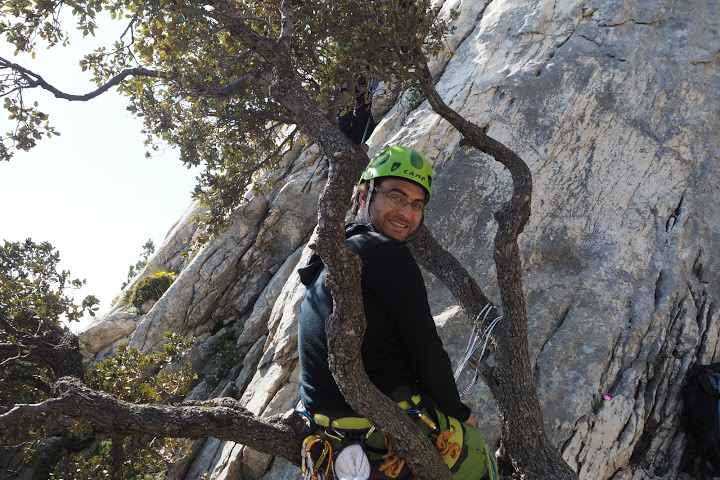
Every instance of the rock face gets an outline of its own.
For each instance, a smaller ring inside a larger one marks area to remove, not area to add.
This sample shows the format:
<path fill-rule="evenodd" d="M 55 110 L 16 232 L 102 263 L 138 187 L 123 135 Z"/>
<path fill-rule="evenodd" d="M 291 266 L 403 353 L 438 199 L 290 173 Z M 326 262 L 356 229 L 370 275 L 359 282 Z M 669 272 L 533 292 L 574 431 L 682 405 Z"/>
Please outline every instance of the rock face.
<path fill-rule="evenodd" d="M 456 55 L 432 63 L 438 90 L 448 104 L 519 154 L 528 163 L 534 179 L 533 214 L 521 238 L 532 360 L 547 433 L 582 479 L 690 478 L 683 457 L 687 443 L 681 416 L 680 386 L 690 365 L 720 360 L 720 267 L 716 254 L 720 249 L 720 37 L 720 3 L 631 0 L 446 0 L 441 15 L 456 7 L 462 12 L 449 45 Z M 174 284 L 153 308 L 129 327 L 130 315 L 119 312 L 85 332 L 82 338 L 97 354 L 121 337 L 142 349 L 151 349 L 168 329 L 198 337 L 197 366 L 208 369 L 212 361 L 203 344 L 243 317 L 245 325 L 237 344 L 242 361 L 211 395 L 234 395 L 257 415 L 291 411 L 297 404 L 296 312 L 301 291 L 294 270 L 308 255 L 306 244 L 314 226 L 316 199 L 324 182 L 327 162 L 315 148 L 291 153 L 267 194 L 253 198 L 238 211 L 229 232 L 194 255 Z M 402 96 L 370 137 L 370 155 L 388 143 L 413 146 L 435 162 L 436 193 L 426 220 L 429 228 L 477 279 L 491 299 L 499 303 L 492 260 L 493 212 L 509 196 L 509 175 L 489 157 L 458 147 L 459 135 L 424 103 L 410 112 Z M 294 478 L 300 474 L 288 463 L 238 446 L 209 439 L 194 448 L 195 458 L 183 467 L 185 478 L 196 478 L 207 471 L 211 479 Z M 470 324 L 443 285 L 428 276 L 430 300 L 446 345 L 454 358 L 464 347 Z M 466 396 L 491 443 L 498 440 L 499 422 L 486 387 L 479 386 Z M 593 409 L 593 399 L 607 391 L 614 399 Z"/>

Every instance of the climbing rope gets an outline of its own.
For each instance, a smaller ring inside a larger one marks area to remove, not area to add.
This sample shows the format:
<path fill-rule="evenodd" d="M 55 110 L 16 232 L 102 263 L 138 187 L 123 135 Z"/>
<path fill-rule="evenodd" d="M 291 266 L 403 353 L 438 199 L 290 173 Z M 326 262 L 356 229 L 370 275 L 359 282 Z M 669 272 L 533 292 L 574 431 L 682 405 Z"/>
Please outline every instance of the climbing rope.
<path fill-rule="evenodd" d="M 431 429 L 431 435 L 435 440 L 435 445 L 441 456 L 449 456 L 455 459 L 463 449 L 461 444 L 448 440 L 455 434 L 456 427 L 451 424 L 449 430 L 439 431 L 436 424 L 426 415 L 418 410 L 418 416 L 421 421 Z M 383 457 L 383 461 L 379 468 L 380 471 L 390 478 L 397 478 L 405 463 L 398 455 L 395 447 L 389 438 L 385 436 L 385 441 L 388 451 Z"/>
<path fill-rule="evenodd" d="M 455 432 L 456 428 L 454 425 L 450 425 L 450 430 L 441 431 L 437 436 L 436 443 L 436 447 L 442 456 L 449 456 L 456 459 L 462 448 L 460 444 L 454 442 L 450 442 L 449 438 L 453 436 Z"/>
<path fill-rule="evenodd" d="M 486 444 L 483 452 L 486 458 L 487 469 L 487 473 L 490 480 L 499 480 L 499 474 L 497 464 L 495 459 L 490 453 Z"/>
<path fill-rule="evenodd" d="M 485 353 L 489 341 L 490 335 L 498 323 L 502 320 L 502 316 L 496 317 L 480 335 L 480 329 L 486 320 L 493 307 L 492 303 L 488 303 L 478 314 L 473 325 L 473 329 L 467 347 L 454 372 L 454 377 L 456 384 L 463 370 L 467 365 L 470 359 L 477 351 L 482 346 L 481 352 L 478 358 L 482 359 Z M 464 396 L 476 385 L 479 378 L 479 370 L 480 362 L 478 361 L 471 381 L 460 393 L 460 397 Z"/>
<path fill-rule="evenodd" d="M 383 457 L 383 461 L 379 468 L 382 473 L 391 478 L 396 478 L 400 473 L 405 463 L 405 461 L 398 456 L 396 448 L 390 439 L 386 435 L 385 442 L 388 452 Z"/>

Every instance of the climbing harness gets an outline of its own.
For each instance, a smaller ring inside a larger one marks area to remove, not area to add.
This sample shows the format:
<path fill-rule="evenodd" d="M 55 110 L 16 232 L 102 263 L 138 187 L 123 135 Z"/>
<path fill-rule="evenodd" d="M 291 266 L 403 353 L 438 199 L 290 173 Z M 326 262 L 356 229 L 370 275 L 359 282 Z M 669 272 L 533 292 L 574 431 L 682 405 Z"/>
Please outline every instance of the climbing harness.
<path fill-rule="evenodd" d="M 488 303 L 478 314 L 473 325 L 473 329 L 467 347 L 454 372 L 454 379 L 457 382 L 463 370 L 467 365 L 470 359 L 482 345 L 482 349 L 478 359 L 482 359 L 486 351 L 490 336 L 493 330 L 503 317 L 501 316 L 496 317 L 480 335 L 480 328 L 485 322 L 493 307 L 492 303 Z M 479 378 L 479 367 L 480 363 L 478 360 L 473 377 L 469 384 L 459 393 L 462 398 L 476 385 Z M 482 320 L 479 319 L 482 315 Z"/>
<path fill-rule="evenodd" d="M 297 411 L 305 417 L 308 427 L 314 432 L 322 430 L 322 434 L 312 434 L 304 439 L 302 451 L 302 464 L 303 480 L 330 480 L 331 478 L 339 480 L 366 480 L 370 478 L 370 462 L 364 451 L 364 442 L 375 430 L 367 419 L 359 417 L 346 417 L 334 419 L 322 414 L 312 415 L 302 409 Z M 317 448 L 313 451 L 312 446 L 323 444 L 322 452 Z M 321 469 L 324 461 L 327 461 L 323 473 Z M 318 456 L 315 461 L 313 455 Z"/>
<path fill-rule="evenodd" d="M 364 417 L 352 417 L 332 418 L 326 415 L 317 413 L 312 415 L 305 411 L 297 411 L 306 417 L 306 422 L 313 431 L 322 431 L 323 435 L 315 434 L 308 436 L 303 443 L 302 454 L 303 480 L 328 480 L 330 471 L 338 480 L 369 478 L 369 462 L 364 449 L 382 456 L 382 461 L 378 469 L 388 477 L 396 478 L 404 468 L 405 461 L 400 459 L 394 446 L 388 437 L 383 437 L 387 450 L 382 450 L 380 445 L 373 447 L 365 442 L 378 430 Z M 428 437 L 435 445 L 441 455 L 457 458 L 462 448 L 461 444 L 450 440 L 458 427 L 449 424 L 447 430 L 441 431 L 438 425 L 421 406 L 421 396 L 416 394 L 407 400 L 398 402 L 398 406 L 429 429 Z M 333 458 L 332 442 L 335 442 L 337 458 Z M 319 445 L 324 445 L 320 453 Z M 325 464 L 324 473 L 320 470 Z"/>
<path fill-rule="evenodd" d="M 370 458 L 374 458 L 373 468 L 389 478 L 397 478 L 407 471 L 406 462 L 399 457 L 395 446 L 389 437 L 381 435 L 367 419 L 362 417 L 346 417 L 336 418 L 317 413 L 312 415 L 305 411 L 298 411 L 305 417 L 309 427 L 316 433 L 307 437 L 303 443 L 302 458 L 303 480 L 367 480 L 372 472 Z M 433 407 L 428 405 L 422 406 L 423 400 L 420 395 L 413 395 L 411 398 L 398 402 L 398 406 L 414 419 L 428 438 L 433 443 L 447 465 L 451 470 L 460 457 L 465 444 L 464 437 L 466 433 L 461 423 L 457 419 L 443 416 L 437 418 L 429 413 L 435 411 Z M 498 470 L 494 459 L 483 442 L 482 446 L 476 446 L 477 452 L 484 460 L 490 480 L 498 480 Z"/>

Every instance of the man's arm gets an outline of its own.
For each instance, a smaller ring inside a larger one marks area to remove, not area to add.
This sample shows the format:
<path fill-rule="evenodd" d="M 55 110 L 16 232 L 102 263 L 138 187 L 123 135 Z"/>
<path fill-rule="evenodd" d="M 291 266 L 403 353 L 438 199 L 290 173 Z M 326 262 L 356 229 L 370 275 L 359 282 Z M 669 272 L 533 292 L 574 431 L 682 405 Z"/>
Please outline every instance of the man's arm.
<path fill-rule="evenodd" d="M 400 334 L 399 339 L 412 372 L 422 391 L 431 395 L 440 410 L 462 421 L 467 421 L 471 413 L 469 408 L 461 402 L 453 376 L 451 363 L 437 332 L 427 299 L 427 294 L 423 278 L 418 266 L 408 249 L 402 244 L 396 242 L 388 245 L 381 262 L 372 262 L 379 288 L 378 294 L 384 297 L 385 304 L 390 311 L 389 316 L 397 324 Z"/>
<path fill-rule="evenodd" d="M 465 422 L 462 422 L 470 426 L 474 427 L 478 426 L 476 424 L 476 420 L 474 416 L 475 415 L 471 413 L 467 420 L 463 421 Z"/>

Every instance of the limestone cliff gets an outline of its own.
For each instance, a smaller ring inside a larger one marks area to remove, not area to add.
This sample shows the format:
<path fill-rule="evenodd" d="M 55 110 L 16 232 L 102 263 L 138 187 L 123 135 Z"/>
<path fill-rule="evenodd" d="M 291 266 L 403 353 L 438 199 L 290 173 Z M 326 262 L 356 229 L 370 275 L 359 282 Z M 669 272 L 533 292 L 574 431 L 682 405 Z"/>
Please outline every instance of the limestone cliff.
<path fill-rule="evenodd" d="M 627 0 L 456 0 L 443 2 L 443 16 L 453 7 L 462 11 L 449 45 L 455 55 L 432 63 L 438 90 L 449 105 L 521 155 L 534 175 L 533 216 L 521 237 L 532 359 L 547 432 L 581 479 L 691 478 L 680 472 L 687 439 L 682 428 L 679 388 L 690 365 L 720 360 L 720 267 L 716 253 L 720 250 L 720 41 L 720 3 L 715 1 Z M 203 345 L 242 318 L 245 324 L 237 345 L 242 360 L 213 393 L 200 386 L 194 396 L 235 395 L 254 413 L 265 415 L 292 410 L 297 402 L 296 312 L 301 291 L 294 270 L 308 255 L 305 245 L 314 227 L 316 200 L 325 178 L 327 162 L 314 147 L 289 153 L 281 170 L 267 178 L 273 187 L 238 210 L 229 231 L 185 263 L 176 282 L 146 315 L 137 317 L 117 309 L 81 336 L 90 354 L 104 354 L 119 338 L 149 350 L 168 329 L 198 337 L 195 365 L 208 371 L 213 358 Z M 436 193 L 426 220 L 430 231 L 464 264 L 497 304 L 492 257 L 493 212 L 510 192 L 509 175 L 489 157 L 458 147 L 459 135 L 424 103 L 411 110 L 406 96 L 400 96 L 369 140 L 371 155 L 387 144 L 411 145 L 435 162 Z M 210 440 L 196 444 L 194 459 L 182 468 L 188 480 L 208 471 L 212 479 L 299 478 L 295 467 L 236 445 Z M 471 328 L 444 287 L 428 276 L 431 304 L 447 348 L 457 358 Z M 499 423 L 488 390 L 480 385 L 467 396 L 490 441 L 497 442 Z M 176 258 L 182 236 L 192 236 L 192 228 L 180 221 L 158 253 L 164 259 Z M 595 412 L 593 398 L 606 391 L 614 397 Z"/>

